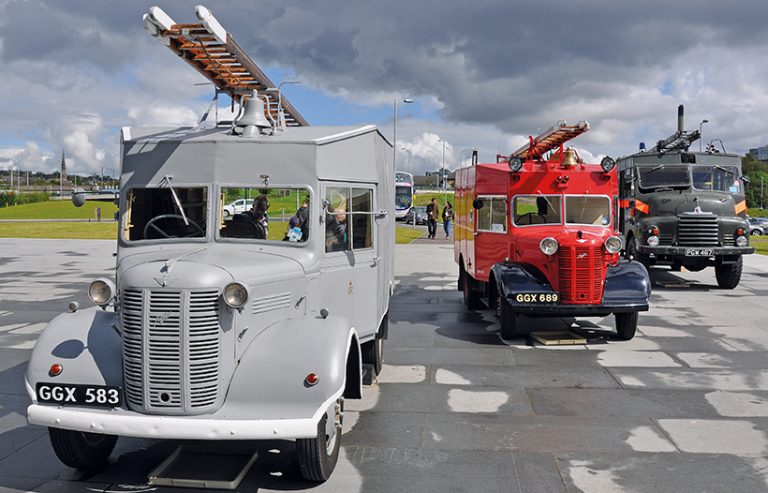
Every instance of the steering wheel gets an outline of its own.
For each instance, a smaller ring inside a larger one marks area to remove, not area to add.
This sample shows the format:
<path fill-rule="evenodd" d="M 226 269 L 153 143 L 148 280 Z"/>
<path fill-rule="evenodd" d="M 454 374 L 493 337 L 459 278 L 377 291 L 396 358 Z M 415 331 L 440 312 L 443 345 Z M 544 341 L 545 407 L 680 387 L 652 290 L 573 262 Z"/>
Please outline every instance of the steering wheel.
<path fill-rule="evenodd" d="M 517 217 L 515 223 L 522 225 L 524 224 L 523 218 L 528 218 L 528 225 L 539 224 L 546 224 L 547 220 L 545 216 L 537 213 L 530 212 Z M 532 219 L 536 216 L 541 217 L 541 222 L 534 223 Z"/>
<path fill-rule="evenodd" d="M 187 221 L 189 225 L 193 226 L 194 230 L 181 236 L 168 234 L 155 223 L 164 220 L 174 219 L 183 223 L 184 223 L 184 217 L 177 214 L 161 214 L 151 219 L 145 226 L 143 233 L 144 239 L 148 239 L 148 232 L 150 231 L 150 227 L 163 238 L 191 237 L 199 235 L 204 235 L 204 230 L 198 223 L 191 219 L 187 218 Z"/>

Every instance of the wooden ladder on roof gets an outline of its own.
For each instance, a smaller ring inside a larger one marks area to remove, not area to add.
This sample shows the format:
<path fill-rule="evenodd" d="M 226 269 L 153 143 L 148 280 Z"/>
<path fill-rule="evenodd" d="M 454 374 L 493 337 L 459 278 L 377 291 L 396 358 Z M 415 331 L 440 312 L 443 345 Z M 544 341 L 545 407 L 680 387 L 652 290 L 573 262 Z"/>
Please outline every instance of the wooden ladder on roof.
<path fill-rule="evenodd" d="M 242 104 L 258 90 L 265 102 L 265 108 L 274 121 L 281 122 L 290 127 L 306 126 L 310 125 L 284 96 L 279 94 L 279 90 L 267 76 L 221 25 L 206 7 L 197 6 L 195 10 L 200 23 L 190 24 L 179 24 L 174 21 L 159 7 L 152 7 L 143 16 L 145 29 L 153 36 L 159 38 L 176 54 L 214 84 L 218 91 L 228 93 L 233 100 Z M 269 93 L 274 91 L 274 97 Z"/>
<path fill-rule="evenodd" d="M 529 143 L 522 146 L 511 154 L 508 158 L 517 157 L 524 160 L 541 159 L 545 153 L 560 147 L 567 141 L 581 135 L 589 130 L 589 123 L 586 121 L 581 121 L 574 125 L 567 125 L 565 121 L 561 120 L 555 125 L 551 127 L 536 137 L 529 136 Z"/>

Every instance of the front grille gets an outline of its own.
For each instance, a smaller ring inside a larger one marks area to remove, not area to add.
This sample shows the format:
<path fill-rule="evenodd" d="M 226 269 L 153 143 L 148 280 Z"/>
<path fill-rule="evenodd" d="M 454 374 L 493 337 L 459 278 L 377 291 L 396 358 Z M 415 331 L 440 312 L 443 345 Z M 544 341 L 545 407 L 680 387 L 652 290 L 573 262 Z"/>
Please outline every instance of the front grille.
<path fill-rule="evenodd" d="M 122 292 L 122 317 L 126 398 L 131 404 L 148 409 L 188 411 L 214 405 L 218 396 L 219 359 L 220 349 L 218 311 L 220 293 L 216 290 L 192 291 L 125 288 Z"/>
<path fill-rule="evenodd" d="M 718 246 L 718 226 L 717 217 L 713 215 L 684 215 L 678 216 L 678 244 L 682 246 Z"/>
<path fill-rule="evenodd" d="M 604 253 L 602 247 L 565 247 L 561 246 L 557 254 L 558 258 L 559 288 L 562 303 L 569 304 L 593 304 L 600 303 L 602 299 L 603 285 L 605 271 L 604 264 Z"/>
<path fill-rule="evenodd" d="M 673 235 L 671 234 L 667 234 L 661 233 L 659 236 L 659 245 L 662 246 L 671 246 L 673 243 Z"/>

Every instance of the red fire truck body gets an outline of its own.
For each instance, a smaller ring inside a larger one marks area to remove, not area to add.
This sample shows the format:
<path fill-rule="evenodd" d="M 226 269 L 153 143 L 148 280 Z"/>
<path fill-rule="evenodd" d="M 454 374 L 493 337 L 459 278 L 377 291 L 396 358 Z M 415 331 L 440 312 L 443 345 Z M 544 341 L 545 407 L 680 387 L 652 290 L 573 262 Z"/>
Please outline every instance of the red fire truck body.
<path fill-rule="evenodd" d="M 456 170 L 455 259 L 459 266 L 459 285 L 468 308 L 476 308 L 483 302 L 499 312 L 502 337 L 509 338 L 527 334 L 527 327 L 518 321 L 520 313 L 530 316 L 603 316 L 615 313 L 618 337 L 624 339 L 633 338 L 637 323 L 637 312 L 647 310 L 650 286 L 647 270 L 639 263 L 620 260 L 619 254 L 622 245 L 618 231 L 618 183 L 615 163 L 608 157 L 600 165 L 583 163 L 574 150 L 563 148 L 563 142 L 589 129 L 586 121 L 570 127 L 561 122 L 510 156 L 498 156 L 497 163 L 479 164 Z M 546 160 L 543 155 L 552 148 L 557 149 Z"/>

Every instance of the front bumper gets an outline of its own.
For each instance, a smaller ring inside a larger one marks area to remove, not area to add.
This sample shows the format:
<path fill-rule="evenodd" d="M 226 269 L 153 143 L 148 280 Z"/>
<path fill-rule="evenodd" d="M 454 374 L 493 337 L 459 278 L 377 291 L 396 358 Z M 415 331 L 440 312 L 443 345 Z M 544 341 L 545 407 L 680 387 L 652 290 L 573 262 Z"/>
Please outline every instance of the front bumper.
<path fill-rule="evenodd" d="M 313 438 L 317 436 L 317 425 L 319 418 L 257 420 L 235 419 L 237 420 L 188 417 L 145 415 L 119 408 L 110 409 L 64 407 L 53 405 L 31 404 L 27 410 L 29 423 L 48 427 L 111 435 L 164 439 L 239 440 L 280 439 Z"/>
<path fill-rule="evenodd" d="M 676 256 L 686 256 L 686 250 L 694 249 L 699 250 L 705 249 L 713 251 L 713 256 L 733 256 L 737 255 L 750 254 L 754 253 L 754 247 L 696 247 L 674 246 L 659 246 L 653 247 L 646 245 L 639 245 L 638 252 L 645 254 L 653 254 L 657 256 L 665 255 Z"/>
<path fill-rule="evenodd" d="M 600 316 L 612 313 L 621 313 L 641 311 L 649 311 L 649 303 L 605 303 L 597 305 L 552 304 L 523 304 L 514 302 L 508 298 L 509 305 L 514 313 L 532 316 L 557 317 L 562 316 Z"/>

